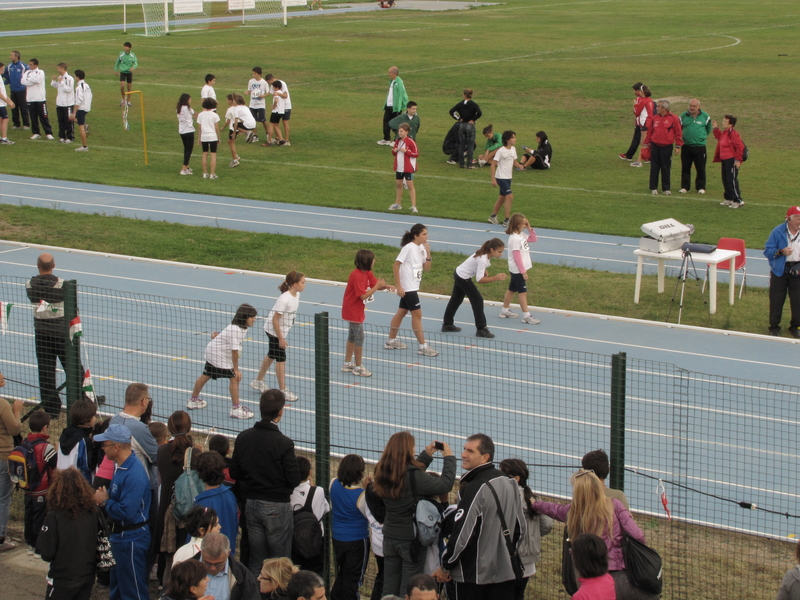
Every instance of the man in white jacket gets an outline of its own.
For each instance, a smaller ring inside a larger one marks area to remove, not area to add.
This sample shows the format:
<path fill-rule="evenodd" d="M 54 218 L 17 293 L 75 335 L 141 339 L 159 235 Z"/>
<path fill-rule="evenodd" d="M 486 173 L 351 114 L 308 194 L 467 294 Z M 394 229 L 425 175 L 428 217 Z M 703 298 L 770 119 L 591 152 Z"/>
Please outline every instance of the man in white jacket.
<path fill-rule="evenodd" d="M 53 140 L 52 129 L 49 119 L 46 102 L 45 72 L 39 69 L 39 63 L 36 58 L 32 58 L 29 62 L 29 70 L 22 74 L 21 82 L 27 89 L 27 99 L 33 135 L 31 137 L 32 140 L 41 139 L 39 123 L 40 121 L 47 140 Z"/>
<path fill-rule="evenodd" d="M 62 62 L 57 65 L 57 75 L 54 75 L 51 81 L 51 86 L 57 89 L 57 97 L 56 101 L 60 143 L 72 143 L 74 140 L 74 130 L 72 121 L 70 121 L 70 114 L 75 103 L 74 84 L 74 80 L 67 70 L 67 64 Z"/>

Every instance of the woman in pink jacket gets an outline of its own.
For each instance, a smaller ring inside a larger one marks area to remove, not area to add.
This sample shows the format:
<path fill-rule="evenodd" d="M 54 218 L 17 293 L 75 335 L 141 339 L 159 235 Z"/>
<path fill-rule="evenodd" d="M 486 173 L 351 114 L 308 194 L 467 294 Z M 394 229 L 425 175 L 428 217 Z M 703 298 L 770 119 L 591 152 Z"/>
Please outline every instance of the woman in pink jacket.
<path fill-rule="evenodd" d="M 593 471 L 581 469 L 572 476 L 573 499 L 571 504 L 563 505 L 541 501 L 534 502 L 532 506 L 534 510 L 566 524 L 571 539 L 583 533 L 595 534 L 605 542 L 608 552 L 608 569 L 614 580 L 617 600 L 655 600 L 659 596 L 634 587 L 630 582 L 626 572 L 622 549 L 623 531 L 640 542 L 645 543 L 645 537 L 630 513 L 619 500 L 606 498 L 603 484 Z"/>
<path fill-rule="evenodd" d="M 712 121 L 714 135 L 718 142 L 713 162 L 720 162 L 724 189 L 724 201 L 719 204 L 735 209 L 741 207 L 744 203 L 741 196 L 738 180 L 738 173 L 743 160 L 745 146 L 739 134 L 734 128 L 738 119 L 732 115 L 724 115 L 721 131 L 718 126 L 716 121 Z"/>

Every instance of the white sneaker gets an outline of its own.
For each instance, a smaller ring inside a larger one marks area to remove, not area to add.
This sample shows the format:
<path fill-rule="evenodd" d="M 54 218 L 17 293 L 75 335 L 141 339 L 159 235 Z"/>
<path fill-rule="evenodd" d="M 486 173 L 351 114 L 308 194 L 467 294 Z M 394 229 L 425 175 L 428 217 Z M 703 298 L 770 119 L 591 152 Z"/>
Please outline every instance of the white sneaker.
<path fill-rule="evenodd" d="M 298 400 L 298 396 L 287 389 L 284 389 L 280 391 L 282 391 L 285 397 L 286 402 L 294 402 Z"/>
<path fill-rule="evenodd" d="M 291 146 L 291 144 L 289 140 L 285 140 L 284 146 Z"/>
<path fill-rule="evenodd" d="M 651 190 L 651 194 L 655 196 L 659 195 L 658 194 L 658 190 Z"/>
<path fill-rule="evenodd" d="M 261 393 L 266 392 L 269 388 L 263 380 L 257 380 L 257 379 L 250 382 L 249 387 Z"/>
<path fill-rule="evenodd" d="M 384 140 L 380 140 L 376 143 L 379 145 L 387 146 L 391 146 L 394 144 L 390 141 Z"/>
<path fill-rule="evenodd" d="M 410 208 L 411 212 L 417 214 L 419 212 L 416 206 L 412 205 Z"/>
<path fill-rule="evenodd" d="M 51 134 L 47 134 L 46 137 L 47 140 L 54 140 L 54 136 Z"/>
<path fill-rule="evenodd" d="M 505 309 L 502 309 L 499 315 L 500 318 L 516 318 L 520 315 L 509 310 Z"/>
<path fill-rule="evenodd" d="M 199 398 L 197 399 L 192 399 L 190 398 L 187 402 L 186 407 L 191 410 L 200 409 L 207 407 L 207 402 Z"/>
<path fill-rule="evenodd" d="M 730 206 L 732 203 L 732 201 L 728 200 L 724 200 L 726 201 L 720 202 L 720 205 L 725 206 Z"/>
<path fill-rule="evenodd" d="M 66 143 L 66 140 L 64 138 L 60 138 L 59 141 L 59 143 Z"/>
<path fill-rule="evenodd" d="M 34 547 L 29 545 L 27 547 L 27 555 L 29 556 L 33 556 L 35 551 Z"/>
<path fill-rule="evenodd" d="M 69 144 L 73 143 L 73 140 L 67 139 L 65 139 L 64 142 L 65 144 Z"/>
<path fill-rule="evenodd" d="M 120 102 L 119 106 L 121 107 L 125 106 L 126 102 L 123 98 Z"/>
<path fill-rule="evenodd" d="M 418 354 L 421 355 L 428 357 L 433 357 L 438 356 L 439 352 L 434 350 L 434 349 L 429 346 L 426 345 L 426 346 L 418 350 Z"/>
<path fill-rule="evenodd" d="M 688 192 L 688 190 L 684 188 L 681 188 L 679 191 L 679 193 L 684 194 Z"/>
<path fill-rule="evenodd" d="M 31 140 L 36 140 L 41 138 L 41 135 L 39 134 L 35 134 L 30 137 Z"/>
<path fill-rule="evenodd" d="M 669 190 L 667 190 L 663 192 L 663 195 L 667 196 L 671 196 L 671 191 Z"/>
<path fill-rule="evenodd" d="M 89 150 L 89 148 L 85 146 L 81 146 L 77 148 L 74 150 L 77 152 L 88 152 Z"/>
<path fill-rule="evenodd" d="M 208 174 L 207 173 L 203 173 L 203 178 L 208 178 Z"/>
<path fill-rule="evenodd" d="M 744 202 L 742 201 L 738 202 L 731 202 L 731 205 L 730 203 L 729 208 L 733 209 L 737 209 L 744 205 Z"/>
<path fill-rule="evenodd" d="M 495 215 L 489 215 L 491 216 L 487 219 L 489 223 L 494 224 L 499 224 L 499 223 Z"/>
<path fill-rule="evenodd" d="M 387 209 L 392 211 L 401 210 L 402 208 L 402 206 L 400 204 L 394 203 Z"/>
<path fill-rule="evenodd" d="M 191 175 L 191 172 L 187 169 L 183 169 L 180 171 L 180 175 Z"/>
<path fill-rule="evenodd" d="M 211 179 L 218 179 L 218 176 L 217 175 L 212 173 L 209 177 Z"/>
<path fill-rule="evenodd" d="M 235 159 L 232 159 L 229 165 L 230 168 L 234 168 L 240 165 L 239 160 Z"/>
<path fill-rule="evenodd" d="M 0 139 L 0 144 L 7 145 L 13 145 L 16 143 L 6 138 L 1 140 Z"/>
<path fill-rule="evenodd" d="M 540 324 L 540 320 L 537 319 L 529 315 L 530 316 L 524 317 L 522 318 L 521 323 L 530 324 L 535 325 Z"/>
<path fill-rule="evenodd" d="M 344 372 L 353 372 L 355 366 L 353 362 L 346 362 L 342 364 L 341 371 Z"/>
<path fill-rule="evenodd" d="M 637 161 L 635 161 L 630 163 L 630 167 L 638 168 L 642 167 L 642 163 Z"/>
<path fill-rule="evenodd" d="M 131 102 L 127 102 L 127 106 L 130 107 L 132 106 L 132 103 Z"/>
<path fill-rule="evenodd" d="M 399 340 L 395 339 L 390 339 L 385 342 L 384 349 L 406 349 L 407 345 Z"/>
<path fill-rule="evenodd" d="M 248 408 L 242 404 L 238 404 L 231 407 L 229 414 L 230 418 L 243 419 L 249 419 L 254 417 L 254 413 Z"/>
<path fill-rule="evenodd" d="M 482 159 L 478 159 L 478 163 L 480 167 L 483 167 L 486 163 L 486 161 Z"/>
<path fill-rule="evenodd" d="M 705 189 L 701 189 L 697 190 L 697 193 L 700 194 L 705 194 Z"/>
<path fill-rule="evenodd" d="M 372 373 L 362 366 L 355 366 L 352 372 L 354 376 L 367 377 L 371 377 Z"/>

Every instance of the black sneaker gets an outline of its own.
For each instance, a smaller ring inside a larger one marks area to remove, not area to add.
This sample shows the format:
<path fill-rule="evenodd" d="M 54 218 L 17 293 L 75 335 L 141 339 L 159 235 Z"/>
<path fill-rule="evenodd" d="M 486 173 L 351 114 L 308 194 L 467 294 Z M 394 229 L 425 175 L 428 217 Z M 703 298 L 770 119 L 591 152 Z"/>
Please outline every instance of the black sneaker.
<path fill-rule="evenodd" d="M 477 337 L 486 338 L 493 338 L 496 336 L 486 328 L 483 329 L 481 329 L 477 330 L 476 335 Z"/>
<path fill-rule="evenodd" d="M 442 326 L 441 331 L 444 332 L 460 332 L 461 328 L 457 326 L 450 324 L 452 325 L 446 325 L 446 324 Z"/>

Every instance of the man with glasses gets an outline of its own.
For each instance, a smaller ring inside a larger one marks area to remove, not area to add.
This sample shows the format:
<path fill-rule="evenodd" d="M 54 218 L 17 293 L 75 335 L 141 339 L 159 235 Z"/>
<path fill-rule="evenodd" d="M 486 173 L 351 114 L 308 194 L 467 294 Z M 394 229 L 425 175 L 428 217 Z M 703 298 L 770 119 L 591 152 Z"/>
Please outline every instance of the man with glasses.
<path fill-rule="evenodd" d="M 149 600 L 147 559 L 151 536 L 147 523 L 147 518 L 150 511 L 151 497 L 148 475 L 132 451 L 132 439 L 130 430 L 123 425 L 111 424 L 105 433 L 95 436 L 94 440 L 101 444 L 107 458 L 117 464 L 110 490 L 100 487 L 95 493 L 95 501 L 98 506 L 104 506 L 107 514 L 112 521 L 110 540 L 113 554 L 117 564 L 111 571 L 110 600 Z"/>
<path fill-rule="evenodd" d="M 216 600 L 260 600 L 259 587 L 255 577 L 244 565 L 231 556 L 231 549 L 228 537 L 218 532 L 206 534 L 201 543 L 201 561 L 208 571 L 208 585 L 206 591 L 206 597 L 212 597 Z"/>

